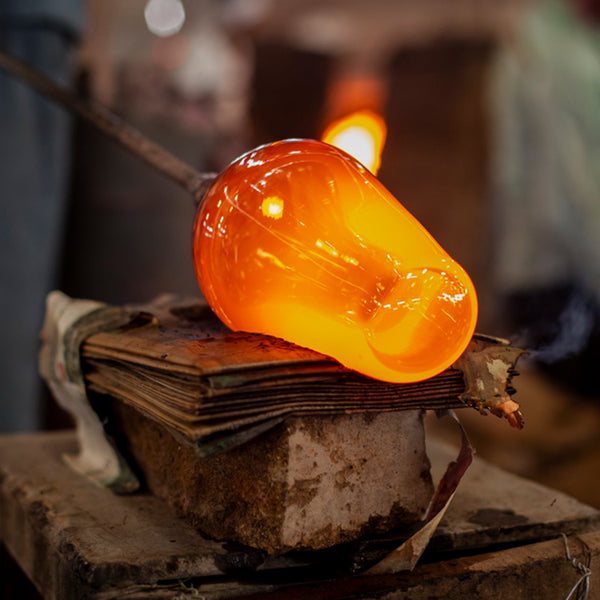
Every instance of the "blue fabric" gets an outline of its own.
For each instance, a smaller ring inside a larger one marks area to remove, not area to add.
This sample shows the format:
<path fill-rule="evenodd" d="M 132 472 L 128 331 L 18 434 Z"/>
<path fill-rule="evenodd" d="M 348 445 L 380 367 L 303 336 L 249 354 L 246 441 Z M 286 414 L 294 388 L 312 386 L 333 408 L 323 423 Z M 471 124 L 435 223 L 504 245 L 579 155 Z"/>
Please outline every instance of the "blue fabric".
<path fill-rule="evenodd" d="M 0 70 L 0 432 L 34 430 L 40 426 L 39 401 L 41 381 L 37 373 L 38 338 L 43 316 L 45 295 L 55 286 L 58 261 L 60 256 L 68 185 L 70 119 L 67 113 Z M 57 81 L 68 81 L 72 46 L 68 37 L 53 28 L 37 27 L 0 27 L 0 46 L 41 69 Z M 0 2 L 0 7 L 15 5 L 22 12 L 35 4 L 46 5 L 50 2 Z M 68 2 L 57 2 L 62 6 Z"/>
<path fill-rule="evenodd" d="M 44 23 L 48 26 L 56 26 L 69 31 L 74 35 L 78 35 L 84 24 L 84 2 L 80 0 L 0 0 L 0 24 L 8 23 L 12 25 L 19 24 L 25 24 Z"/>

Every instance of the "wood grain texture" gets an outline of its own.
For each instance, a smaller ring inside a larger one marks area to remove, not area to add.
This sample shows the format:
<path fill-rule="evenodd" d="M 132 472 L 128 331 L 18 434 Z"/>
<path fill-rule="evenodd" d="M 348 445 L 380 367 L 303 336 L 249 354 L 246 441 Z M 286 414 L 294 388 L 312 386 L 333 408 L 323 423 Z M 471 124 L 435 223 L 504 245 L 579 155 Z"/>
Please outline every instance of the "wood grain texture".
<path fill-rule="evenodd" d="M 563 600 L 578 576 L 564 555 L 564 544 L 557 532 L 567 529 L 575 556 L 583 557 L 576 538 L 584 540 L 592 552 L 592 600 L 600 598 L 599 564 L 600 540 L 598 512 L 560 493 L 491 468 L 486 462 L 476 460 L 459 490 L 424 563 L 409 574 L 372 577 L 349 577 L 337 571 L 334 557 L 319 557 L 320 570 L 308 569 L 306 563 L 287 557 L 275 560 L 251 550 L 205 539 L 189 525 L 174 516 L 162 501 L 145 493 L 122 498 L 95 486 L 69 470 L 61 460 L 62 453 L 74 451 L 75 437 L 71 432 L 3 436 L 0 440 L 0 535 L 3 543 L 46 599 L 171 599 L 203 596 L 210 599 L 244 596 L 283 598 L 405 598 L 494 599 L 499 598 Z M 440 548 L 453 549 L 449 554 Z"/>

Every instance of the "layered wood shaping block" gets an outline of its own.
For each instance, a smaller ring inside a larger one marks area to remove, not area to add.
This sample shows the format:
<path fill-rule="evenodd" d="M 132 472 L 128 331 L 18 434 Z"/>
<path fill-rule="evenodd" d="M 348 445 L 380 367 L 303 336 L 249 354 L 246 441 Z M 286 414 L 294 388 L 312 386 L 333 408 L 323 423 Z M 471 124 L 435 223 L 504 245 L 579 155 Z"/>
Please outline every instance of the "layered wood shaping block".
<path fill-rule="evenodd" d="M 234 540 L 276 554 L 292 550 L 325 548 L 369 534 L 379 533 L 414 523 L 422 517 L 433 491 L 429 460 L 426 454 L 422 414 L 420 410 L 295 418 L 237 448 L 205 458 L 196 457 L 192 446 L 181 443 L 164 428 L 123 404 L 115 402 L 114 407 L 128 449 L 141 469 L 150 490 L 168 502 L 180 516 L 185 517 L 196 527 L 213 538 Z"/>

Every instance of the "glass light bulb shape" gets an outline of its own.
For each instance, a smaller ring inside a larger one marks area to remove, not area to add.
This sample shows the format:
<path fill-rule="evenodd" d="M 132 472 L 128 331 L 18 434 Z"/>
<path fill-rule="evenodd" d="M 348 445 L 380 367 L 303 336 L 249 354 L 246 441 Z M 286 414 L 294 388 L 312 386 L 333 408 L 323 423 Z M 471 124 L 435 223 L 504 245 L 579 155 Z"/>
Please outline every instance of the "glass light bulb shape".
<path fill-rule="evenodd" d="M 392 382 L 412 382 L 432 377 L 451 365 L 463 353 L 473 334 L 477 317 L 477 300 L 474 286 L 465 271 L 441 248 L 437 242 L 367 169 L 343 151 L 321 142 L 310 140 L 285 140 L 251 150 L 229 165 L 213 183 L 198 208 L 193 231 L 193 258 L 200 287 L 215 313 L 231 329 L 272 335 L 333 357 L 346 366 L 371 377 Z"/>

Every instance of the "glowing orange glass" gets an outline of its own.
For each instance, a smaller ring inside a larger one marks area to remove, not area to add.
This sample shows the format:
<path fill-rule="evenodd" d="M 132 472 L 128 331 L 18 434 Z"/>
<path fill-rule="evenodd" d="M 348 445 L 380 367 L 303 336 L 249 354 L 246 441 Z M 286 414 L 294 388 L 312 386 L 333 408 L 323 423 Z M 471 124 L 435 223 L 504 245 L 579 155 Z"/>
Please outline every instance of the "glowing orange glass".
<path fill-rule="evenodd" d="M 322 140 L 345 151 L 358 160 L 374 174 L 378 172 L 381 162 L 381 156 L 387 132 L 386 126 L 382 117 L 369 110 L 361 110 L 338 119 L 330 124 L 323 133 Z"/>
<path fill-rule="evenodd" d="M 199 207 L 194 225 L 193 240 L 194 263 L 201 289 L 217 316 L 232 329 L 273 335 L 331 356 L 346 366 L 373 377 L 394 382 L 412 382 L 431 377 L 451 365 L 465 349 L 473 333 L 477 316 L 476 292 L 468 276 L 375 177 L 351 156 L 329 145 L 314 140 L 288 140 L 254 149 L 236 160 L 214 182 Z"/>

